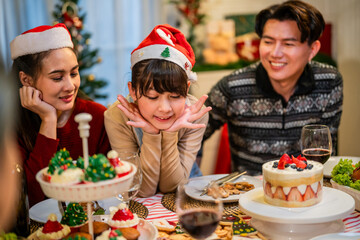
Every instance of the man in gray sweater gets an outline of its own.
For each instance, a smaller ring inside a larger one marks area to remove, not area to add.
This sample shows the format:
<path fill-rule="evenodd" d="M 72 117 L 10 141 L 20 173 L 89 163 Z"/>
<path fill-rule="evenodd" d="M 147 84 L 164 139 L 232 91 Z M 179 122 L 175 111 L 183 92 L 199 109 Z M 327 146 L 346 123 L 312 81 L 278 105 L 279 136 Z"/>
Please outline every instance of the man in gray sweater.
<path fill-rule="evenodd" d="M 323 31 L 325 23 L 321 13 L 315 8 L 309 4 L 301 1 L 288 1 L 278 5 L 274 5 L 259 12 L 257 16 L 255 29 L 260 38 L 260 61 L 247 67 L 237 70 L 222 79 L 211 89 L 208 99 L 205 104 L 212 107 L 208 124 L 204 137 L 205 141 L 216 130 L 227 122 L 233 170 L 247 170 L 249 174 L 254 175 L 261 174 L 261 165 L 268 160 L 278 159 L 284 153 L 296 156 L 301 153 L 299 143 L 302 127 L 307 124 L 324 124 L 330 128 L 333 142 L 333 155 L 337 146 L 337 134 L 342 112 L 343 94 L 343 84 L 342 77 L 336 68 L 329 65 L 311 61 L 318 52 L 321 46 L 319 39 Z"/>

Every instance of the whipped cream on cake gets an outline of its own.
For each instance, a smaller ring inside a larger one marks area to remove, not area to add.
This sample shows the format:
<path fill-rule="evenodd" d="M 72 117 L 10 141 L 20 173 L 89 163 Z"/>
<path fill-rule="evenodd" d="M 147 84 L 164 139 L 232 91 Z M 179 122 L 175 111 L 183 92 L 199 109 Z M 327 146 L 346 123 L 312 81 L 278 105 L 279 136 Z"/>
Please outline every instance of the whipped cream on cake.
<path fill-rule="evenodd" d="M 313 161 L 307 161 L 306 158 L 299 156 L 297 158 L 288 156 L 286 153 L 279 160 L 271 161 L 263 164 L 262 168 L 263 178 L 264 200 L 268 203 L 272 205 L 284 207 L 305 207 L 313 205 L 321 201 L 322 197 L 323 177 L 323 166 L 321 163 Z"/>
<path fill-rule="evenodd" d="M 50 180 L 51 183 L 72 184 L 75 184 L 81 182 L 84 176 L 84 173 L 82 169 L 78 168 L 68 168 L 70 169 L 63 170 L 57 169 L 51 177 Z"/>
<path fill-rule="evenodd" d="M 116 207 L 111 207 L 109 208 L 110 214 L 110 219 L 108 220 L 108 224 L 113 228 L 136 227 L 135 226 L 139 223 L 139 219 L 137 215 L 138 214 L 133 214 L 127 207 L 125 203 L 121 203 Z"/>

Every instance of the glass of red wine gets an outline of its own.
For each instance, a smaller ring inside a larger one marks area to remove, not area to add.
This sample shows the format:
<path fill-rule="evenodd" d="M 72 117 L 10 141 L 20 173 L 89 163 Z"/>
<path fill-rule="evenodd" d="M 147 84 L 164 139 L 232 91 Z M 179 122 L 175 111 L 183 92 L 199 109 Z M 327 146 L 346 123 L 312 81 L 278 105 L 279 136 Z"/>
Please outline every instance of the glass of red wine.
<path fill-rule="evenodd" d="M 197 239 L 205 239 L 213 234 L 217 227 L 222 216 L 223 210 L 223 204 L 220 196 L 219 187 L 215 182 L 211 182 L 208 188 L 208 191 L 212 191 L 213 201 L 207 202 L 199 202 L 199 204 L 195 204 L 191 201 L 186 192 L 188 188 L 187 187 L 188 182 L 178 185 L 176 196 L 176 212 L 178 216 L 181 226 L 185 232 L 189 234 L 192 238 Z M 188 181 L 192 181 L 191 179 Z"/>
<path fill-rule="evenodd" d="M 302 153 L 306 158 L 307 160 L 311 160 L 319 162 L 323 164 L 330 158 L 332 150 L 332 141 L 330 131 L 327 125 L 317 125 L 306 125 L 302 128 L 301 139 L 301 149 Z"/>

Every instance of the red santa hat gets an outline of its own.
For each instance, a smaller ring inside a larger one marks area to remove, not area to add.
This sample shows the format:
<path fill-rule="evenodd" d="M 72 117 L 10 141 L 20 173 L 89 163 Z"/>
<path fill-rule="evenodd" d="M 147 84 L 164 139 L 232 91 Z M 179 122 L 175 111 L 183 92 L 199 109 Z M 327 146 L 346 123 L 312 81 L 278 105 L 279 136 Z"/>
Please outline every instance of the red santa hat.
<path fill-rule="evenodd" d="M 185 36 L 177 29 L 167 24 L 156 26 L 152 31 L 140 44 L 137 48 L 132 51 L 131 56 L 131 68 L 137 63 L 143 60 L 150 59 L 161 59 L 165 60 L 170 61 L 178 65 L 185 70 L 187 74 L 190 81 L 196 81 L 197 79 L 196 73 L 191 71 L 195 63 L 195 56 L 192 48 L 186 40 Z"/>
<path fill-rule="evenodd" d="M 11 56 L 13 60 L 21 56 L 29 54 L 33 54 L 45 51 L 67 47 L 73 48 L 73 44 L 70 33 L 64 24 L 60 23 L 53 26 L 44 25 L 29 30 L 16 37 L 10 44 Z"/>

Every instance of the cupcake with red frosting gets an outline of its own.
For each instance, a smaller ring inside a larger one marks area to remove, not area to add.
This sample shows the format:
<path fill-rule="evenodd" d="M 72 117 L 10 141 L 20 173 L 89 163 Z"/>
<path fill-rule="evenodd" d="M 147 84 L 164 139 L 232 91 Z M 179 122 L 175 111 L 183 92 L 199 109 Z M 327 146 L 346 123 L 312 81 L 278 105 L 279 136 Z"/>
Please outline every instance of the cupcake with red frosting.
<path fill-rule="evenodd" d="M 110 212 L 110 218 L 108 221 L 109 226 L 113 229 L 121 228 L 125 228 L 132 227 L 136 228 L 139 221 L 137 214 L 133 214 L 127 207 L 125 203 L 121 203 L 116 207 L 111 207 L 109 208 Z"/>
<path fill-rule="evenodd" d="M 128 162 L 120 160 L 118 152 L 114 151 L 116 150 L 112 150 L 108 152 L 107 157 L 109 160 L 111 164 L 115 169 L 116 173 L 118 177 L 122 177 L 128 175 L 131 171 L 131 166 Z"/>
<path fill-rule="evenodd" d="M 43 227 L 42 227 L 38 229 L 36 234 L 39 239 L 42 240 L 52 239 L 56 240 L 58 239 L 62 239 L 68 235 L 71 231 L 69 226 L 65 225 L 63 225 L 57 221 L 57 216 L 53 213 L 48 216 L 48 220 Z"/>

